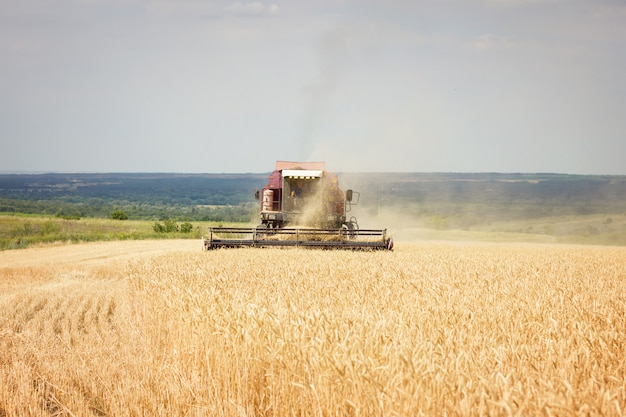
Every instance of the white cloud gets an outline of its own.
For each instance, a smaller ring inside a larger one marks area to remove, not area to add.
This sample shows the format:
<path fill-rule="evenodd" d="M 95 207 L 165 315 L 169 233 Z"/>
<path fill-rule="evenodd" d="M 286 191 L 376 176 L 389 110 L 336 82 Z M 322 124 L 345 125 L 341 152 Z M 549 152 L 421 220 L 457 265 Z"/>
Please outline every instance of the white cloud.
<path fill-rule="evenodd" d="M 501 6 L 522 6 L 544 4 L 550 4 L 563 3 L 565 0 L 486 0 L 486 3 Z"/>
<path fill-rule="evenodd" d="M 476 49 L 483 51 L 487 50 L 500 49 L 509 49 L 514 47 L 515 43 L 509 38 L 505 36 L 501 36 L 490 33 L 486 33 L 475 37 L 472 42 L 472 46 Z"/>
<path fill-rule="evenodd" d="M 272 15 L 278 13 L 279 7 L 275 4 L 271 4 L 267 5 L 261 2 L 236 2 L 224 7 L 224 11 L 231 14 L 240 15 Z"/>

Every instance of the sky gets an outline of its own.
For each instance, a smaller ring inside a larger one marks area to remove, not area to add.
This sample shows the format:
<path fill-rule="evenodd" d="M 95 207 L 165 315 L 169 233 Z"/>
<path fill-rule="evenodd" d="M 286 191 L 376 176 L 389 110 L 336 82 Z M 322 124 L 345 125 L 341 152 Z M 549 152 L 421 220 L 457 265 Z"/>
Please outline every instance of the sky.
<path fill-rule="evenodd" d="M 0 0 L 0 172 L 123 172 L 256 173 L 272 171 L 275 161 L 325 161 L 330 172 L 496 172 L 594 174 L 625 175 L 626 167 L 626 3 L 622 0 L 273 0 L 265 1 L 177 0 Z"/>

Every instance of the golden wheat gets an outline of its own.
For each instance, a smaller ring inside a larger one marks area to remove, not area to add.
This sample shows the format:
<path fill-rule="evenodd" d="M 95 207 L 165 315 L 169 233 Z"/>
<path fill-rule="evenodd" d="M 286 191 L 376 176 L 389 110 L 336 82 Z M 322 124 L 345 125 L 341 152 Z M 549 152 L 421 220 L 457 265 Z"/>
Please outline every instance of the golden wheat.
<path fill-rule="evenodd" d="M 548 415 L 623 415 L 626 409 L 626 248 L 559 246 L 422 243 L 402 246 L 392 253 L 254 249 L 184 252 L 123 262 L 77 267 L 71 265 L 0 267 L 0 415 L 136 416 L 143 415 L 289 416 Z"/>

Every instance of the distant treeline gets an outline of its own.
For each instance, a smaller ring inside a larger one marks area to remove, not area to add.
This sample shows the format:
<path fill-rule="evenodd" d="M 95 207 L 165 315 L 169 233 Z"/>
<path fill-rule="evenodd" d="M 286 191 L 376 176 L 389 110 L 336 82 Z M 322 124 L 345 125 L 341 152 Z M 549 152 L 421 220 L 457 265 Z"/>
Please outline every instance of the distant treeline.
<path fill-rule="evenodd" d="M 491 216 L 517 218 L 531 218 L 551 216 L 576 215 L 603 213 L 626 214 L 626 176 L 600 176 L 553 174 L 450 173 L 432 174 L 416 173 L 392 174 L 345 174 L 342 180 L 362 192 L 361 199 L 365 205 L 372 209 L 391 206 L 407 208 L 414 211 L 455 215 L 472 211 L 478 216 Z"/>
<path fill-rule="evenodd" d="M 510 233 L 540 239 L 572 243 L 626 245 L 626 176 L 597 176 L 550 174 L 516 174 L 480 173 L 476 174 L 452 173 L 434 174 L 409 173 L 405 174 L 344 175 L 342 181 L 360 192 L 361 206 L 354 212 L 361 224 L 389 227 L 393 230 L 411 229 L 450 230 L 477 233 Z M 416 237 L 424 236 L 424 232 L 413 231 L 411 236 Z"/>
<path fill-rule="evenodd" d="M 155 219 L 174 218 L 182 220 L 221 221 L 250 221 L 256 207 L 253 190 L 262 186 L 267 175 L 245 174 L 162 174 L 155 173 L 75 174 L 54 173 L 50 174 L 0 174 L 0 212 L 11 212 L 55 215 L 68 218 L 85 217 L 108 217 L 111 212 L 121 210 L 131 219 Z"/>
<path fill-rule="evenodd" d="M 51 174 L 0 174 L 0 212 L 26 213 L 56 215 L 62 217 L 108 217 L 112 211 L 122 211 L 131 219 L 154 219 L 173 218 L 181 220 L 235 221 L 254 221 L 258 210 L 258 202 L 254 201 L 253 190 L 262 188 L 267 182 L 268 174 L 189 174 L 127 173 L 69 174 L 55 173 Z M 626 214 L 626 176 L 596 176 L 549 174 L 445 173 L 342 173 L 340 177 L 340 185 L 344 190 L 350 188 L 360 192 L 360 207 L 373 213 L 384 207 L 396 207 L 417 215 L 470 215 L 478 218 L 504 215 L 514 218 L 573 214 L 578 215 L 601 213 Z"/>

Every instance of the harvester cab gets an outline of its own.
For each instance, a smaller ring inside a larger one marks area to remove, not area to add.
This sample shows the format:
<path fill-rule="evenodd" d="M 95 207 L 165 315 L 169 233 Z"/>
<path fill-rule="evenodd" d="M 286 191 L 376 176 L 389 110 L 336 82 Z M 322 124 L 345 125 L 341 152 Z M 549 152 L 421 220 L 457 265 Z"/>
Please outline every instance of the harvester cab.
<path fill-rule="evenodd" d="M 268 183 L 262 190 L 255 190 L 255 198 L 260 201 L 260 214 L 261 224 L 254 229 L 234 228 L 211 228 L 209 239 L 204 239 L 205 248 L 253 246 L 297 246 L 336 249 L 392 249 L 394 241 L 386 236 L 386 230 L 360 230 L 355 217 L 347 217 L 353 206 L 357 204 L 361 194 L 350 189 L 344 193 L 339 187 L 337 174 L 326 171 L 324 162 L 293 162 L 277 161 L 274 171 L 270 174 Z"/>
<path fill-rule="evenodd" d="M 330 229 L 345 227 L 352 229 L 356 228 L 355 222 L 346 221 L 346 214 L 351 208 L 353 192 L 349 191 L 345 196 L 338 185 L 337 174 L 326 172 L 324 162 L 292 163 L 278 161 L 274 171 L 270 176 L 268 184 L 259 192 L 254 194 L 261 200 L 260 209 L 261 223 L 263 227 L 276 229 L 287 227 L 312 227 Z"/>

